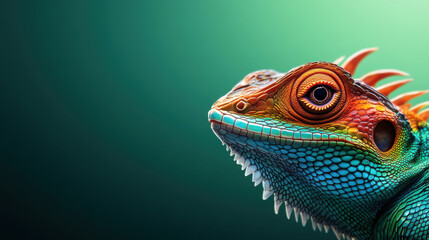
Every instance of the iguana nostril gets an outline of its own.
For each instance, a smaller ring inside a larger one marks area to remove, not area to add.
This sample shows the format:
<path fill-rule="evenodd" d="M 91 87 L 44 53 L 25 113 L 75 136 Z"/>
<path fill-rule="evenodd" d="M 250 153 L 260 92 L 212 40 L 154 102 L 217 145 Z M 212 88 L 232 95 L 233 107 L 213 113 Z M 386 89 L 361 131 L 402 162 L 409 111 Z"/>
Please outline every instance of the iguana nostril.
<path fill-rule="evenodd" d="M 242 100 L 240 101 L 236 104 L 236 109 L 241 112 L 242 111 L 244 111 L 249 105 L 248 103 Z"/>

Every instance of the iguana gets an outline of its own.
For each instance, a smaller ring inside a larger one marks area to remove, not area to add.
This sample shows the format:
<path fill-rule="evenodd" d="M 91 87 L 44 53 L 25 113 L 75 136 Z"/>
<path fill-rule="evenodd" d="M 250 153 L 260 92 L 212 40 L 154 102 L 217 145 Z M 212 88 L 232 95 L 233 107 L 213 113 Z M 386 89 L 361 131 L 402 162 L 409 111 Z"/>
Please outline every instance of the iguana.
<path fill-rule="evenodd" d="M 377 48 L 368 48 L 355 53 L 340 65 L 344 57 L 332 62 L 312 62 L 293 69 L 286 73 L 280 73 L 273 70 L 263 70 L 250 73 L 229 92 L 215 103 L 209 112 L 209 120 L 213 131 L 234 157 L 235 161 L 242 166 L 246 176 L 252 174 L 252 180 L 256 186 L 262 183 L 264 200 L 274 195 L 274 209 L 276 214 L 284 202 L 287 219 L 294 211 L 296 220 L 300 218 L 304 226 L 311 219 L 313 229 L 328 231 L 331 227 L 338 239 L 429 239 L 429 146 L 428 142 L 429 132 L 427 121 L 429 109 L 422 110 L 429 102 L 425 102 L 412 107 L 408 101 L 427 92 L 419 91 L 406 93 L 389 100 L 388 95 L 412 79 L 401 80 L 375 87 L 379 80 L 392 76 L 406 76 L 404 72 L 391 69 L 373 71 L 356 80 L 352 77 L 359 63 Z"/>

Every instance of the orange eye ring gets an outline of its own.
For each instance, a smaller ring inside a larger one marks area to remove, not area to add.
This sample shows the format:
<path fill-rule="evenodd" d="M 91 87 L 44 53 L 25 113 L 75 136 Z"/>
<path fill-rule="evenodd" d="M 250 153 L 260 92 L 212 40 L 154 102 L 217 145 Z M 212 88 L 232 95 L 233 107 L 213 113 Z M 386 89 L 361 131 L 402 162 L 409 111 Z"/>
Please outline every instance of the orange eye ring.
<path fill-rule="evenodd" d="M 302 74 L 295 80 L 291 89 L 290 103 L 295 116 L 302 121 L 309 123 L 319 123 L 332 120 L 334 118 L 340 113 L 344 106 L 346 101 L 346 92 L 344 84 L 337 74 L 330 70 L 321 68 L 315 68 L 307 71 Z"/>

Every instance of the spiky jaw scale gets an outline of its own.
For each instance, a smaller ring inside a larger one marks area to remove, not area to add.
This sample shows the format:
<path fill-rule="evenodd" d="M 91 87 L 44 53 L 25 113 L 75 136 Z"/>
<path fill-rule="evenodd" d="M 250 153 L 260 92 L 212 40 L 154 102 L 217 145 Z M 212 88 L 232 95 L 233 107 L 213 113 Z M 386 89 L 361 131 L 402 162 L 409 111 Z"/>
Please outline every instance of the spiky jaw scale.
<path fill-rule="evenodd" d="M 209 121 L 214 132 L 221 141 L 223 145 L 226 145 L 226 150 L 230 151 L 230 155 L 234 157 L 234 161 L 241 166 L 245 176 L 252 175 L 252 181 L 256 187 L 262 183 L 263 190 L 262 197 L 263 201 L 274 195 L 274 211 L 277 215 L 283 202 L 285 207 L 285 215 L 289 220 L 293 211 L 297 222 L 301 221 L 302 225 L 306 226 L 308 220 L 311 220 L 313 230 L 316 230 L 328 232 L 331 227 L 337 237 L 347 239 L 356 239 L 350 235 L 343 233 L 335 226 L 331 223 L 324 222 L 319 216 L 312 216 L 311 211 L 300 205 L 298 201 L 292 200 L 293 196 L 287 196 L 283 193 L 277 191 L 278 186 L 269 176 L 259 159 L 252 158 L 247 156 L 246 152 L 255 150 L 247 149 L 243 150 L 242 147 L 249 146 L 248 141 L 247 143 L 229 139 L 233 135 L 236 137 L 241 137 L 241 141 L 245 141 L 250 139 L 265 140 L 270 141 L 274 144 L 285 145 L 297 147 L 314 147 L 323 145 L 324 140 L 330 139 L 328 135 L 322 137 L 323 134 L 316 133 L 309 139 L 306 135 L 289 133 L 290 130 L 278 128 L 270 126 L 265 126 L 256 122 L 251 123 L 239 118 L 232 113 L 213 109 L 209 113 Z M 346 144 L 350 140 L 344 139 L 338 143 Z M 337 135 L 331 139 L 340 139 Z M 259 151 L 265 151 L 261 147 Z"/>

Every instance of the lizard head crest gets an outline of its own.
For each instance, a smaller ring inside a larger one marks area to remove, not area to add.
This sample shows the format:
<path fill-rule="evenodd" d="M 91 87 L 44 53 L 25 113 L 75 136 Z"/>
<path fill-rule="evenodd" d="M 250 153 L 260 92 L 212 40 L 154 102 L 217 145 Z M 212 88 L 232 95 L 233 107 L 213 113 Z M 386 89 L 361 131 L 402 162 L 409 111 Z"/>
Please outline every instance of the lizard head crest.
<path fill-rule="evenodd" d="M 370 48 L 358 52 L 350 57 L 340 67 L 341 58 L 333 63 L 323 62 L 314 62 L 295 68 L 284 74 L 271 70 L 262 70 L 249 74 L 227 94 L 215 103 L 209 113 L 209 118 L 213 131 L 235 156 L 235 161 L 246 170 L 246 175 L 252 174 L 255 185 L 263 183 L 265 199 L 274 194 L 275 211 L 284 201 L 288 218 L 294 208 L 297 220 L 299 215 L 304 225 L 310 217 L 314 228 L 324 225 L 332 227 L 336 233 L 342 233 L 351 237 L 359 237 L 366 236 L 376 214 L 385 203 L 405 188 L 410 180 L 427 168 L 426 150 L 421 143 L 426 141 L 428 129 L 426 121 L 429 116 L 429 110 L 419 111 L 429 104 L 425 102 L 412 108 L 407 102 L 411 99 L 427 92 L 421 91 L 407 93 L 390 100 L 388 98 L 389 94 L 411 80 L 397 81 L 375 88 L 376 82 L 387 77 L 407 74 L 397 70 L 388 69 L 371 72 L 358 79 L 352 77 L 360 61 L 376 48 Z"/>

